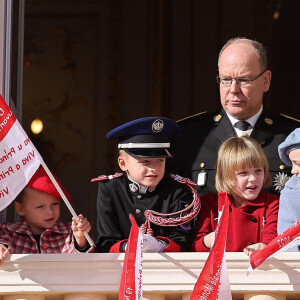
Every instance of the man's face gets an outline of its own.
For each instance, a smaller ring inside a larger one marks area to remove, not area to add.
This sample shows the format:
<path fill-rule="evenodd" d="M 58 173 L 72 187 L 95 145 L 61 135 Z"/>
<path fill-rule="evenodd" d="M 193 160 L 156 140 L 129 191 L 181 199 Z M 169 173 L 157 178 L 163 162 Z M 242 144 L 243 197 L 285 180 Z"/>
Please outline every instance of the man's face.
<path fill-rule="evenodd" d="M 220 85 L 220 90 L 221 104 L 226 112 L 240 120 L 245 120 L 256 114 L 260 109 L 262 105 L 263 96 L 269 89 L 271 77 L 271 72 L 268 70 L 261 75 L 261 76 L 251 83 L 251 85 L 243 87 L 238 85 L 235 80 L 233 80 L 231 86 L 227 87 Z M 248 78 L 252 79 L 259 75 L 263 70 L 260 64 L 257 52 L 255 50 L 252 45 L 245 43 L 240 43 L 238 44 L 233 44 L 227 47 L 223 52 L 220 58 L 219 65 L 219 76 L 222 78 Z"/>

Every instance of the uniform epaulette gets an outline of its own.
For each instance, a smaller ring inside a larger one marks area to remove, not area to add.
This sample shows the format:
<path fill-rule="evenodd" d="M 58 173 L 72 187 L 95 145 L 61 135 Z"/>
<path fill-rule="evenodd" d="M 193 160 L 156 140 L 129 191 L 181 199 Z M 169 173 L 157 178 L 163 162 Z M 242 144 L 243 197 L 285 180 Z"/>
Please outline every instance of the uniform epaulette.
<path fill-rule="evenodd" d="M 207 113 L 207 111 L 205 111 L 189 116 L 176 121 L 178 123 L 182 122 L 183 121 L 187 120 L 200 115 Z"/>
<path fill-rule="evenodd" d="M 295 121 L 300 123 L 300 120 L 292 117 L 290 116 L 288 116 L 284 114 L 279 114 L 284 117 Z"/>
<path fill-rule="evenodd" d="M 120 177 L 124 175 L 123 173 L 116 173 L 113 175 L 102 175 L 96 178 L 91 179 L 91 182 L 97 182 L 101 181 L 110 180 Z"/>

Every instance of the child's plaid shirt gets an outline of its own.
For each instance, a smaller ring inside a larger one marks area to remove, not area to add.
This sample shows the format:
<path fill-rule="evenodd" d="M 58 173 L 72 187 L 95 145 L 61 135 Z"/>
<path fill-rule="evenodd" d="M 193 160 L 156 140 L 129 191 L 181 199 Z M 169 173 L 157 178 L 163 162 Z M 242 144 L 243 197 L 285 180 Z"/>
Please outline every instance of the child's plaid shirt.
<path fill-rule="evenodd" d="M 0 224 L 0 243 L 8 246 L 10 253 L 18 254 L 31 253 L 39 253 L 38 245 L 29 227 L 27 222 L 24 220 L 19 222 L 9 223 L 4 223 Z M 40 239 L 40 253 L 78 253 L 79 251 L 75 248 L 74 239 L 73 233 L 71 227 L 71 223 L 66 223 L 60 221 L 56 222 L 52 228 L 46 230 L 41 234 Z M 92 252 L 93 247 L 88 247 L 86 252 Z"/>

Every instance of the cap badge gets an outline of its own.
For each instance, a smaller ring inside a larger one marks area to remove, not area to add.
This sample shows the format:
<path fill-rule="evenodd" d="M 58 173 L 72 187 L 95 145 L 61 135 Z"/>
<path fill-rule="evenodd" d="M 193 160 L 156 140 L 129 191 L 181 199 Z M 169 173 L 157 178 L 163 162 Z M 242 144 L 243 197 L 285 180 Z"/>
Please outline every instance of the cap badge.
<path fill-rule="evenodd" d="M 264 120 L 266 124 L 267 123 L 268 125 L 272 125 L 273 124 L 273 120 L 269 118 L 265 118 Z"/>
<path fill-rule="evenodd" d="M 213 119 L 216 123 L 217 122 L 221 120 L 222 116 L 219 114 L 215 116 L 214 115 Z"/>
<path fill-rule="evenodd" d="M 152 124 L 152 130 L 154 133 L 158 133 L 162 130 L 164 126 L 164 122 L 160 119 L 155 120 Z"/>

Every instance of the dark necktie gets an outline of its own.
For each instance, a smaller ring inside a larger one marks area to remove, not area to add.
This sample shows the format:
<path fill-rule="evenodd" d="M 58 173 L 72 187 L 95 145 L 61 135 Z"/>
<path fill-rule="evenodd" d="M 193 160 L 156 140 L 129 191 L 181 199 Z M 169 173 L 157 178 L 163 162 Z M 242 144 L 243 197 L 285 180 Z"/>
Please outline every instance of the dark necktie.
<path fill-rule="evenodd" d="M 248 129 L 250 124 L 248 122 L 244 121 L 239 121 L 233 126 L 236 128 L 242 131 L 247 131 Z"/>

